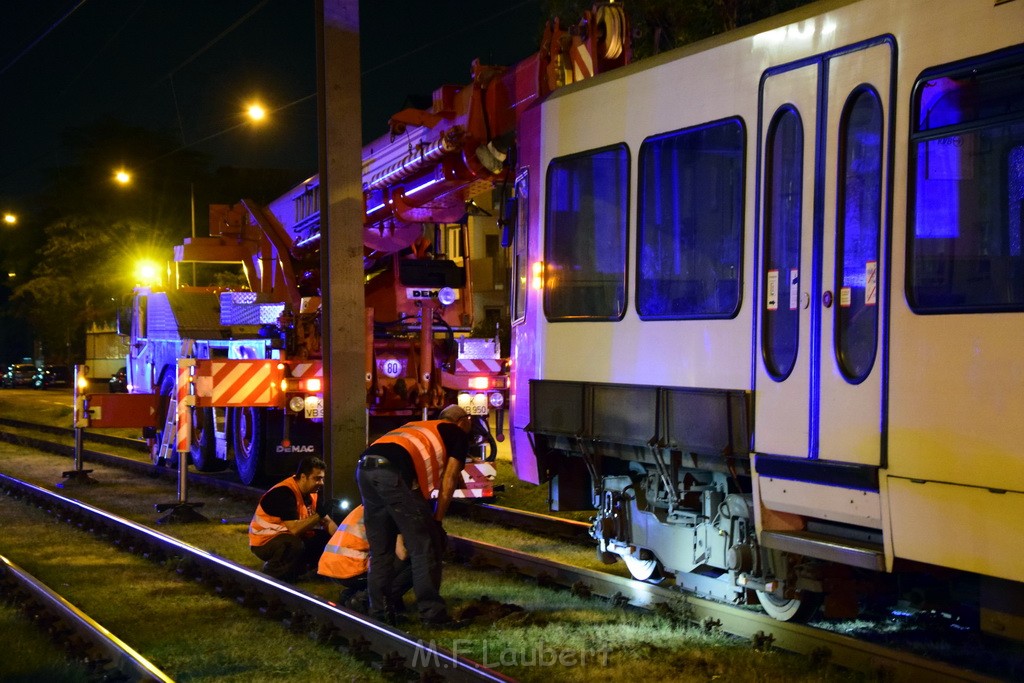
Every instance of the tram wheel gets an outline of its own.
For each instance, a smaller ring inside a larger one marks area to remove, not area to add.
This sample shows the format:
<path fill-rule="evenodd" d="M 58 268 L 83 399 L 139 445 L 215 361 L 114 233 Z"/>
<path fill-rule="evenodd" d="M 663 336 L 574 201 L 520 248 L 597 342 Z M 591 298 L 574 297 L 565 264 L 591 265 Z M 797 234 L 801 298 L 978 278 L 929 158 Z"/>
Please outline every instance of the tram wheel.
<path fill-rule="evenodd" d="M 642 560 L 629 555 L 623 555 L 622 558 L 626 565 L 632 577 L 636 580 L 654 584 L 659 584 L 665 579 L 661 564 L 657 559 Z"/>
<path fill-rule="evenodd" d="M 820 593 L 802 592 L 798 598 L 785 598 L 770 592 L 762 591 L 757 591 L 757 597 L 762 607 L 769 616 L 778 621 L 784 621 L 805 622 L 811 618 L 821 605 L 823 597 Z"/>

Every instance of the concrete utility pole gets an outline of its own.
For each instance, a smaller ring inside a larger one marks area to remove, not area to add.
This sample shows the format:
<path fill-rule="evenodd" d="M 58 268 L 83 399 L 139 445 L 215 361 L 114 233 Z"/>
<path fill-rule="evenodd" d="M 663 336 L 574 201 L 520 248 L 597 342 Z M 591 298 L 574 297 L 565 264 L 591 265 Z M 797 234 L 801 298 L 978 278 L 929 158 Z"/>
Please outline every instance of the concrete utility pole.
<path fill-rule="evenodd" d="M 363 210 L 361 164 L 362 155 L 358 0 L 316 0 L 317 43 L 321 250 L 322 324 L 324 375 L 326 386 L 324 413 L 324 443 L 328 472 L 327 492 L 331 497 L 345 499 L 354 507 L 359 501 L 355 477 L 356 460 L 365 446 L 365 303 L 362 257 Z"/>

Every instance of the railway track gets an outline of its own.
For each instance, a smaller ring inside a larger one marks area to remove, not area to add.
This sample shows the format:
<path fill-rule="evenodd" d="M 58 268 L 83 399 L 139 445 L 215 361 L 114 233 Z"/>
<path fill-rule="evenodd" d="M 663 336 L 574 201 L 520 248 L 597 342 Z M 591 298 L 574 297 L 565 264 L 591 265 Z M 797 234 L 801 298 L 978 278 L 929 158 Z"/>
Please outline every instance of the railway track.
<path fill-rule="evenodd" d="M 6 599 L 14 604 L 36 624 L 44 626 L 54 639 L 67 645 L 74 660 L 82 663 L 91 678 L 100 680 L 139 681 L 171 681 L 172 679 L 102 625 L 9 559 L 0 555 L 0 582 Z"/>
<path fill-rule="evenodd" d="M 0 488 L 56 515 L 69 523 L 116 540 L 117 544 L 158 563 L 175 562 L 180 573 L 215 588 L 222 595 L 279 617 L 293 629 L 301 629 L 315 635 L 316 639 L 345 649 L 358 656 L 372 655 L 378 659 L 383 672 L 399 674 L 403 671 L 428 679 L 440 677 L 455 681 L 508 681 L 507 677 L 465 657 L 412 638 L 407 634 L 364 616 L 337 606 L 317 596 L 276 580 L 167 535 L 111 513 L 10 476 L 0 474 Z"/>
<path fill-rule="evenodd" d="M 706 629 L 719 629 L 751 641 L 759 646 L 772 646 L 888 680 L 909 680 L 922 676 L 930 680 L 998 680 L 925 658 L 802 625 L 779 623 L 756 611 L 737 608 L 703 600 L 672 590 L 598 572 L 568 566 L 508 549 L 454 536 L 449 539 L 455 555 L 462 560 L 478 566 L 510 570 L 548 585 L 560 585 L 578 594 L 605 599 L 614 605 L 666 611 L 682 622 L 697 624 Z M 586 525 L 494 506 L 473 506 L 469 514 L 477 519 L 504 525 L 528 525 L 547 535 L 556 533 L 563 538 L 580 540 Z M 213 477 L 190 474 L 190 481 L 200 485 L 210 485 L 220 491 L 229 491 L 254 505 L 261 491 Z M 152 475 L 154 467 L 149 463 L 87 450 L 85 459 Z M 263 586 L 276 583 L 251 570 L 245 571 L 256 576 L 245 580 L 248 589 L 231 591 L 244 593 L 254 585 Z M 286 588 L 287 599 L 273 598 L 288 610 L 306 605 L 301 599 L 293 605 L 294 589 Z M 398 660 L 424 661 L 425 652 L 407 651 Z M 0 437 L 17 440 L 26 445 L 30 437 L 0 433 Z M 69 447 L 58 444 L 57 451 L 70 455 Z M 44 440 L 36 440 L 30 445 L 37 447 L 49 443 Z M 323 615 L 308 618 L 322 624 Z M 385 652 L 399 651 L 384 644 Z M 176 474 L 171 470 L 163 470 L 170 478 Z"/>

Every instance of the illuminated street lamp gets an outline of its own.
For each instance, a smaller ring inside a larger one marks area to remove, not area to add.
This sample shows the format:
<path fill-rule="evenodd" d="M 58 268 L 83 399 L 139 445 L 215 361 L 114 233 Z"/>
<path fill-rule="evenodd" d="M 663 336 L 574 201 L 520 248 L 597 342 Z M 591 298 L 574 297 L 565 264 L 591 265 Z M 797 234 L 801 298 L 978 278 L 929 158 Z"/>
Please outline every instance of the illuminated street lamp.
<path fill-rule="evenodd" d="M 4 223 L 8 225 L 15 225 L 17 222 L 17 216 L 11 213 L 7 212 L 8 213 L 4 213 L 3 218 Z"/>
<path fill-rule="evenodd" d="M 247 109 L 247 114 L 251 120 L 258 123 L 264 120 L 267 114 L 266 109 L 261 104 L 254 102 L 249 105 Z"/>
<path fill-rule="evenodd" d="M 160 268 L 154 261 L 148 260 L 141 260 L 136 263 L 135 270 L 135 275 L 136 283 L 140 286 L 151 286 L 160 284 Z"/>
<path fill-rule="evenodd" d="M 130 184 L 132 178 L 129 172 L 122 168 L 117 170 L 114 175 L 114 180 L 119 184 L 123 186 Z"/>

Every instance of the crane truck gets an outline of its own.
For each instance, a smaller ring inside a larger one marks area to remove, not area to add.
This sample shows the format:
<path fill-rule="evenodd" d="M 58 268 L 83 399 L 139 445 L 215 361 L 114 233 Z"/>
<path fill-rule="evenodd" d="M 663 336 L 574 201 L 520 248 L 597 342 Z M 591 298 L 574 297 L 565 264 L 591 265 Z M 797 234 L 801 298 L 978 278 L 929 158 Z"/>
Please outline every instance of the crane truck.
<path fill-rule="evenodd" d="M 619 65 L 608 61 L 598 44 L 622 25 L 620 8 L 612 6 L 586 13 L 577 27 L 548 23 L 539 51 L 510 68 L 472 64 L 470 85 L 438 87 L 430 109 L 405 109 L 390 118 L 389 132 L 363 149 L 365 320 L 350 322 L 366 328 L 367 438 L 375 420 L 430 417 L 446 404 L 456 402 L 473 415 L 477 455 L 494 458 L 495 439 L 502 440 L 503 413 L 508 403 L 508 361 L 501 356 L 499 340 L 466 337 L 473 322 L 473 280 L 469 261 L 466 217 L 475 197 L 497 189 L 503 194 L 498 203 L 503 216 L 515 216 L 527 203 L 513 201 L 517 123 L 522 112 L 557 88 Z M 322 453 L 323 375 L 320 323 L 320 184 L 315 175 L 264 206 L 250 200 L 210 207 L 210 236 L 187 239 L 174 249 L 174 265 L 191 262 L 242 263 L 248 285 L 243 291 L 177 285 L 178 277 L 164 290 L 138 288 L 132 307 L 127 377 L 130 395 L 144 400 L 121 408 L 114 396 L 93 396 L 94 409 L 83 413 L 85 426 L 124 426 L 145 422 L 155 462 L 171 462 L 185 449 L 199 471 L 221 470 L 233 461 L 243 482 L 252 483 L 289 471 L 299 456 Z M 464 496 L 488 495 L 488 468 L 466 467 Z M 182 430 L 181 400 L 192 401 L 191 429 Z M 511 242 L 512 220 L 501 220 L 503 246 Z M 181 359 L 190 361 L 183 375 Z"/>
<path fill-rule="evenodd" d="M 151 419 L 144 429 L 155 463 L 175 464 L 180 444 L 175 422 L 179 409 L 179 360 L 189 358 L 193 401 L 188 449 L 191 462 L 200 472 L 224 469 L 232 460 L 243 483 L 257 483 L 290 471 L 303 455 L 321 455 L 324 381 L 320 327 L 320 183 L 314 175 L 265 206 L 250 200 L 209 207 L 210 236 L 188 238 L 174 248 L 174 266 L 167 288 L 137 287 L 131 306 L 127 371 L 128 396 L 145 397 Z M 430 110 L 407 109 L 391 119 L 391 132 L 363 149 L 365 318 L 349 322 L 365 327 L 367 439 L 396 421 L 429 418 L 449 403 L 458 403 L 473 416 L 474 464 L 466 468 L 463 496 L 488 496 L 494 468 L 480 463 L 494 457 L 507 401 L 508 362 L 501 357 L 499 337 L 478 338 L 467 336 L 474 322 L 467 211 L 470 202 L 505 180 L 504 153 L 491 142 L 512 129 L 507 70 L 474 64 L 471 85 L 439 87 Z M 247 284 L 241 288 L 180 285 L 182 263 L 241 264 Z M 88 427 L 124 425 L 118 396 L 92 396 Z"/>

